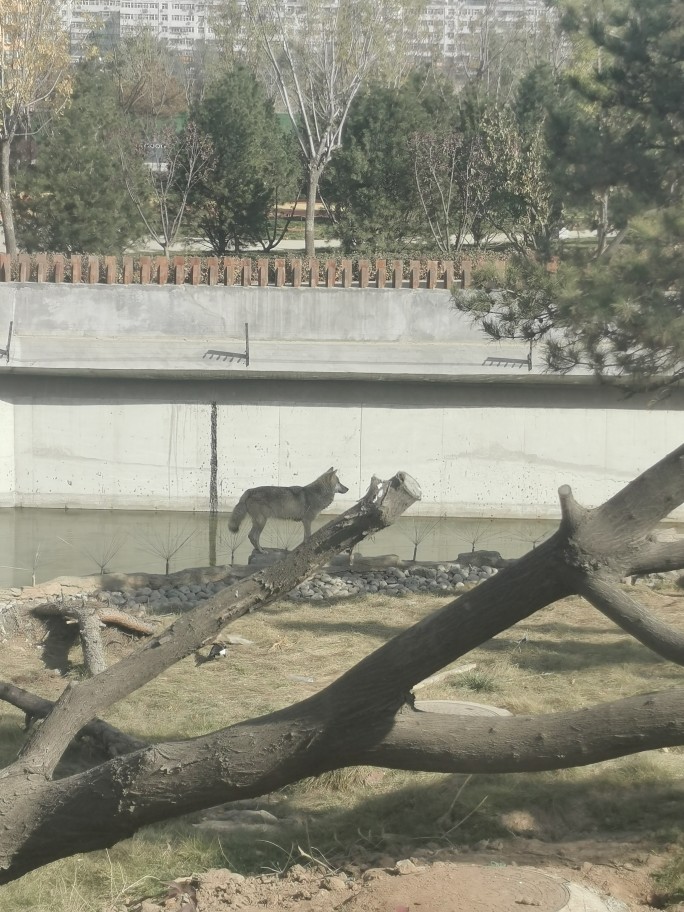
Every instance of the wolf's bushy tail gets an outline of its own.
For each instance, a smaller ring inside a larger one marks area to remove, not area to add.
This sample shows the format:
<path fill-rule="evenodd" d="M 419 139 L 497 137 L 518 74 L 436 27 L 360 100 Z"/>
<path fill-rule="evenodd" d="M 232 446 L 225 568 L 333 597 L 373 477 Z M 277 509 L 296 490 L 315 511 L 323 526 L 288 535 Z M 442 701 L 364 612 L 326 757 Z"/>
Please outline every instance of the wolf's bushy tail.
<path fill-rule="evenodd" d="M 234 533 L 238 531 L 241 524 L 247 513 L 246 499 L 245 495 L 243 495 L 231 514 L 228 525 L 229 530 Z"/>

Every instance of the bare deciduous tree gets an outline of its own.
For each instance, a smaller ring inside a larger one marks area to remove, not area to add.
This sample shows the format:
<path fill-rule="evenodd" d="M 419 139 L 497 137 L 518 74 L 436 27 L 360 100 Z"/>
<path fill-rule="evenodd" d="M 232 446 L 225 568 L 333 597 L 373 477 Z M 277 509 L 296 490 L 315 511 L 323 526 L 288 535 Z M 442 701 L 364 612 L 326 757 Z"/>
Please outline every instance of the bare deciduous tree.
<path fill-rule="evenodd" d="M 97 715 L 218 634 L 232 621 L 287 591 L 338 552 L 394 521 L 419 495 L 414 482 L 401 472 L 385 483 L 374 479 L 367 495 L 356 506 L 320 530 L 278 564 L 236 584 L 177 620 L 170 628 L 115 665 L 88 680 L 70 685 L 28 738 L 16 761 L 0 774 L 0 882 L 7 882 L 56 858 L 111 845 L 150 823 L 222 802 L 261 795 L 307 776 L 360 763 L 411 770 L 486 773 L 547 770 L 579 766 L 659 747 L 684 744 L 684 687 L 630 697 L 584 709 L 534 716 L 483 718 L 421 712 L 411 707 L 410 688 L 479 645 L 558 599 L 577 593 L 659 656 L 684 665 L 684 631 L 673 629 L 648 612 L 620 584 L 624 576 L 684 567 L 684 542 L 657 543 L 650 534 L 654 525 L 684 501 L 684 444 L 596 509 L 581 508 L 567 485 L 559 488 L 561 523 L 553 536 L 510 566 L 387 642 L 320 692 L 286 708 L 191 740 L 141 746 L 94 720 Z M 65 779 L 55 778 L 55 768 L 72 739 L 85 725 L 104 733 L 123 754 Z M 22 707 L 30 698 L 9 685 L 0 685 L 0 697 Z"/>
<path fill-rule="evenodd" d="M 60 109 L 68 99 L 71 88 L 69 38 L 61 26 L 59 8 L 52 0 L 4 0 L 0 5 L 0 206 L 7 252 L 15 255 L 17 251 L 11 193 L 11 161 L 12 147 L 17 137 L 31 135 L 39 131 L 48 121 L 50 116 Z"/>
<path fill-rule="evenodd" d="M 466 236 L 479 212 L 479 204 L 482 194 L 480 137 L 476 134 L 469 135 L 458 131 L 448 131 L 441 133 L 429 133 L 415 134 L 409 138 L 409 146 L 413 160 L 415 182 L 424 216 L 437 248 L 446 256 L 461 251 Z"/>
<path fill-rule="evenodd" d="M 190 194 L 196 185 L 210 170 L 212 149 L 210 140 L 190 120 L 182 131 L 178 131 L 173 127 L 156 129 L 154 124 L 150 125 L 141 136 L 128 143 L 122 141 L 118 147 L 127 190 L 137 209 L 151 238 L 161 246 L 165 256 L 177 238 L 185 216 Z M 149 165 L 142 183 L 136 183 L 132 176 L 135 172 L 129 165 L 130 155 L 147 160 Z"/>
<path fill-rule="evenodd" d="M 129 117 L 138 116 L 157 118 L 175 116 L 187 111 L 192 80 L 189 68 L 180 56 L 172 51 L 149 27 L 143 27 L 120 41 L 116 41 L 104 57 L 104 62 L 113 75 L 117 88 L 119 103 L 124 114 Z"/>
<path fill-rule="evenodd" d="M 288 11 L 276 0 L 244 0 L 239 9 L 239 19 L 231 30 L 233 35 L 239 34 L 253 60 L 255 49 L 267 63 L 279 96 L 295 130 L 306 168 L 307 194 L 305 233 L 306 254 L 315 254 L 315 210 L 320 178 L 334 151 L 339 148 L 351 104 L 364 83 L 373 73 L 394 79 L 405 67 L 417 25 L 417 5 L 411 0 L 351 0 L 332 4 L 319 0 L 304 0 Z M 226 18 L 235 13 L 235 6 L 225 5 Z"/>

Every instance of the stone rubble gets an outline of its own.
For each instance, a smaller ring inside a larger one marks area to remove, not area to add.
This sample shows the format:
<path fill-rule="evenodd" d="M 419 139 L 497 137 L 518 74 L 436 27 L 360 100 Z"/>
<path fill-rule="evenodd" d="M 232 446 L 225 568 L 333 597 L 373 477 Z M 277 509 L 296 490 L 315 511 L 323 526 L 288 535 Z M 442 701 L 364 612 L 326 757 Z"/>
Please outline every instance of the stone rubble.
<path fill-rule="evenodd" d="M 293 601 L 343 599 L 376 594 L 403 597 L 414 593 L 453 594 L 476 585 L 499 571 L 491 565 L 473 566 L 460 562 L 444 562 L 436 564 L 415 564 L 408 567 L 393 567 L 357 572 L 348 569 L 342 570 L 319 571 L 289 592 L 287 597 Z M 229 575 L 221 580 L 181 585 L 172 582 L 155 588 L 148 586 L 117 590 L 101 590 L 89 595 L 103 603 L 134 615 L 174 613 L 190 609 L 229 586 L 239 586 L 240 578 Z M 3 617 L 8 623 L 9 617 L 4 612 L 23 603 L 26 607 L 27 601 L 15 589 L 0 591 L 0 636 L 7 636 L 10 631 L 3 629 Z M 675 582 L 681 577 L 681 570 L 625 581 L 658 588 L 664 581 Z M 81 600 L 85 594 L 70 593 L 64 600 Z M 45 603 L 46 599 L 28 599 L 37 604 Z"/>
<path fill-rule="evenodd" d="M 470 567 L 455 563 L 444 563 L 433 566 L 417 565 L 409 569 L 391 568 L 357 573 L 349 570 L 334 572 L 320 571 L 288 593 L 289 598 L 296 601 L 304 600 L 321 601 L 327 599 L 347 598 L 379 593 L 401 597 L 411 593 L 453 593 L 478 583 L 497 572 L 493 567 Z M 186 610 L 211 597 L 228 586 L 239 584 L 234 578 L 228 576 L 225 580 L 193 585 L 165 586 L 155 589 L 144 587 L 127 592 L 121 591 L 102 591 L 96 595 L 102 601 L 128 611 L 143 608 L 149 613 L 162 614 Z"/>

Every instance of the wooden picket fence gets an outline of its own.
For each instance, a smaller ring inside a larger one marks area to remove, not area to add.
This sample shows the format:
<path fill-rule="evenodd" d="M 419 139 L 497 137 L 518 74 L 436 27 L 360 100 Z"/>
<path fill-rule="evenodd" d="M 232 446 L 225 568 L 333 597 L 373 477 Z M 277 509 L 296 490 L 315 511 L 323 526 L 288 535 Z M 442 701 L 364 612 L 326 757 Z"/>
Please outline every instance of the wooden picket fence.
<path fill-rule="evenodd" d="M 328 258 L 157 256 L 111 256 L 44 254 L 21 254 L 15 257 L 0 253 L 0 282 L 23 282 L 89 284 L 117 284 L 219 286 L 361 288 L 391 288 L 432 289 L 470 286 L 473 269 L 486 261 L 502 271 L 506 261 L 485 256 L 475 259 L 464 258 L 454 261 L 426 260 Z"/>

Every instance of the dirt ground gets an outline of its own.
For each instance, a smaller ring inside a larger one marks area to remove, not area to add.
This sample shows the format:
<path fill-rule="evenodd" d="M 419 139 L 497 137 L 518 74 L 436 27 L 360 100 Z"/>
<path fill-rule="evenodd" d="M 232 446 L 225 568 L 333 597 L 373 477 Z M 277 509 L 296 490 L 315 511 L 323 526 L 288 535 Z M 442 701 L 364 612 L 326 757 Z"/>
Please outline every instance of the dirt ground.
<path fill-rule="evenodd" d="M 528 838 L 495 843 L 479 851 L 419 850 L 419 855 L 373 867 L 352 863 L 339 870 L 295 865 L 282 875 L 274 874 L 246 878 L 222 868 L 172 882 L 165 899 L 145 900 L 135 906 L 136 912 L 226 912 L 230 909 L 252 912 L 277 909 L 295 912 L 326 912 L 339 909 L 345 912 L 515 912 L 527 906 L 543 912 L 619 912 L 625 910 L 636 912 L 660 907 L 649 875 L 664 862 L 637 841 L 619 842 L 585 841 L 553 845 Z"/>

